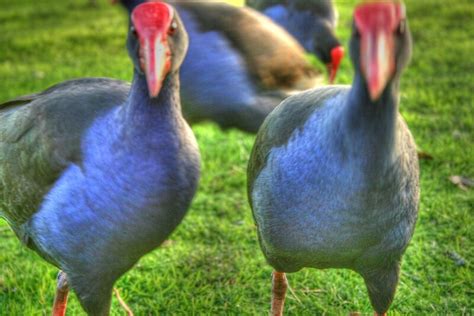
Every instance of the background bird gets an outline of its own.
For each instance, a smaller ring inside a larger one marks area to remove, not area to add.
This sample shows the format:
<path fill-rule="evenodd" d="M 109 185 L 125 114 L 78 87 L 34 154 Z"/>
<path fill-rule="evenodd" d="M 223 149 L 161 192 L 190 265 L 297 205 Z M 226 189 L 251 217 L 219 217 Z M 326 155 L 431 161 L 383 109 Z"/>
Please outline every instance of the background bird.
<path fill-rule="evenodd" d="M 62 270 L 58 282 L 58 290 L 52 315 L 64 315 L 69 286 L 75 291 L 84 310 L 90 315 L 108 315 L 113 283 L 144 255 L 159 246 L 182 220 L 195 193 L 199 177 L 200 161 L 197 145 L 193 135 L 181 114 L 179 92 L 179 68 L 184 58 L 188 43 L 187 34 L 176 11 L 167 4 L 156 2 L 137 6 L 132 15 L 132 26 L 128 35 L 127 47 L 134 66 L 134 78 L 130 90 L 115 80 L 95 78 L 66 81 L 40 93 L 18 98 L 0 105 L 0 188 L 1 200 L 0 215 L 6 219 L 22 242 L 48 261 Z"/>
<path fill-rule="evenodd" d="M 335 30 L 337 23 L 338 14 L 332 0 L 246 0 L 247 5 L 261 12 L 286 29 L 307 51 L 316 55 L 327 67 L 330 79 L 330 82 L 334 80 L 341 61 L 344 55 L 344 50 L 335 34 Z"/>
<path fill-rule="evenodd" d="M 346 268 L 356 271 L 364 278 L 371 303 L 377 315 L 384 315 L 392 302 L 399 279 L 401 258 L 412 236 L 417 218 L 419 198 L 419 169 L 415 143 L 404 121 L 399 114 L 399 83 L 401 74 L 411 55 L 411 38 L 406 19 L 404 5 L 397 1 L 374 1 L 357 5 L 354 14 L 353 32 L 350 43 L 350 53 L 355 72 L 352 87 L 325 87 L 302 93 L 287 99 L 267 118 L 257 137 L 248 167 L 248 192 L 262 250 L 269 264 L 274 268 L 273 281 L 272 315 L 282 315 L 286 286 L 286 272 L 295 272 L 305 267 L 322 268 Z"/>
<path fill-rule="evenodd" d="M 192 123 L 208 120 L 216 122 L 223 128 L 235 127 L 246 132 L 256 133 L 265 118 L 279 102 L 294 92 L 312 88 L 324 82 L 324 78 L 306 59 L 304 49 L 283 29 L 261 14 L 249 8 L 240 8 L 223 3 L 207 1 L 200 2 L 188 1 L 172 1 L 179 12 L 190 35 L 190 48 L 181 70 L 181 90 L 183 101 L 183 111 L 187 120 Z M 122 0 L 121 2 L 128 11 L 145 0 Z"/>

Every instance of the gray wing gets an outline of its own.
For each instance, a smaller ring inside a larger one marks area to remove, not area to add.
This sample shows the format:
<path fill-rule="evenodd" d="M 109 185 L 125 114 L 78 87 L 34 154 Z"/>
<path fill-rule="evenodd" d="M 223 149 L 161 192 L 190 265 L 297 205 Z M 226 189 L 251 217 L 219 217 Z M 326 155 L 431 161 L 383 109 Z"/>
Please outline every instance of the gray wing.
<path fill-rule="evenodd" d="M 253 184 L 260 172 L 264 168 L 269 153 L 272 148 L 281 146 L 287 143 L 289 139 L 295 130 L 303 126 L 311 114 L 318 110 L 327 100 L 343 92 L 347 91 L 348 87 L 336 86 L 328 86 L 300 93 L 288 98 L 279 105 L 266 119 L 262 125 L 257 135 L 250 157 L 247 172 L 247 191 L 250 204 L 252 207 L 252 201 L 251 197 L 253 188 Z"/>
<path fill-rule="evenodd" d="M 19 226 L 30 218 L 37 209 L 43 197 L 69 164 L 81 162 L 81 140 L 84 133 L 94 120 L 109 109 L 125 102 L 129 89 L 129 84 L 121 81 L 102 78 L 87 78 L 68 81 L 58 84 L 40 93 L 25 96 L 0 104 L 0 216 L 4 217 L 14 226 Z"/>

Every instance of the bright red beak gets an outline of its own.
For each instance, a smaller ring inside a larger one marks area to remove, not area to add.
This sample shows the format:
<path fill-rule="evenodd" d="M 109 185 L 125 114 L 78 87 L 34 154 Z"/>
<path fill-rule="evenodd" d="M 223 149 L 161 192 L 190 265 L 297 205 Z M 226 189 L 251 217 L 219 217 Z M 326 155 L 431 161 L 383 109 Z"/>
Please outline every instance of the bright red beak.
<path fill-rule="evenodd" d="M 369 94 L 372 101 L 376 101 L 381 95 L 390 79 L 393 75 L 396 67 L 394 51 L 394 34 L 401 21 L 405 16 L 404 5 L 398 2 L 381 1 L 365 3 L 357 6 L 354 15 L 355 24 L 361 36 L 360 53 L 360 63 L 362 72 L 367 82 Z"/>
<path fill-rule="evenodd" d="M 173 8 L 167 4 L 160 2 L 149 2 L 138 5 L 132 12 L 131 19 L 137 33 L 140 45 L 140 57 L 143 61 L 142 70 L 145 71 L 150 97 L 155 97 L 159 94 L 163 81 L 170 70 L 171 66 L 171 52 L 168 43 L 168 31 L 170 27 L 173 16 Z"/>
<path fill-rule="evenodd" d="M 327 66 L 329 74 L 329 84 L 333 84 L 339 68 L 341 62 L 344 56 L 344 48 L 341 46 L 336 46 L 338 47 L 334 47 L 331 51 L 331 62 Z"/>

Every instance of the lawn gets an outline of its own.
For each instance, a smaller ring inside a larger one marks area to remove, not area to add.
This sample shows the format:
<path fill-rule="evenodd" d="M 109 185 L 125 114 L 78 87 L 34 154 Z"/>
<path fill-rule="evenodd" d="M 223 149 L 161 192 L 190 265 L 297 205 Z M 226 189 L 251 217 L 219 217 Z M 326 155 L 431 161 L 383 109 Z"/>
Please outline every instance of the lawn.
<path fill-rule="evenodd" d="M 474 315 L 474 188 L 465 192 L 448 181 L 451 174 L 474 178 L 474 56 L 474 5 L 472 0 L 409 0 L 407 9 L 415 44 L 412 62 L 402 79 L 401 111 L 408 123 L 420 149 L 432 155 L 433 160 L 421 160 L 421 200 L 420 215 L 414 238 L 404 257 L 400 286 L 390 315 Z M 271 268 L 266 264 L 257 242 L 256 231 L 246 197 L 246 164 L 254 137 L 235 131 L 223 132 L 211 123 L 193 127 L 201 148 L 203 167 L 200 188 L 188 215 L 165 246 L 144 257 L 132 270 L 119 280 L 116 286 L 137 316 L 162 314 L 179 315 L 265 315 L 269 309 Z M 14 1 L 0 0 L 0 101 L 41 90 L 55 83 L 76 77 L 101 76 L 130 80 L 132 70 L 124 45 L 126 26 L 126 14 L 118 7 L 112 7 L 102 0 L 97 7 L 90 7 L 85 0 L 18 0 Z M 53 300 L 57 270 L 43 261 L 34 253 L 22 247 L 4 221 L 0 220 L 0 315 L 48 315 Z M 286 306 L 287 315 L 338 315 L 357 310 L 369 314 L 371 309 L 362 279 L 353 272 L 340 270 L 306 270 L 288 276 L 291 287 Z M 355 0 L 336 1 L 341 16 L 338 31 L 343 42 L 347 44 L 351 13 Z M 346 57 L 337 79 L 339 83 L 350 83 L 353 73 L 350 62 Z M 70 300 L 69 315 L 82 315 L 81 308 L 73 295 Z M 123 311 L 114 298 L 111 315 L 122 315 Z"/>

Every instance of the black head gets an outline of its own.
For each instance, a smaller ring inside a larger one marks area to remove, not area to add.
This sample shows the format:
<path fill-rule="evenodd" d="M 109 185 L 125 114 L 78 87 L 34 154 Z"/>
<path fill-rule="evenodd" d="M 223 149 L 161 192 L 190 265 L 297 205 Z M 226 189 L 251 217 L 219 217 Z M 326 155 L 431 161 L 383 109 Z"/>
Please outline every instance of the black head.
<path fill-rule="evenodd" d="M 313 53 L 327 66 L 330 78 L 330 82 L 334 81 L 338 69 L 341 61 L 344 55 L 344 50 L 336 36 L 334 31 L 336 23 L 336 14 L 335 9 L 331 0 L 286 0 L 281 2 L 288 7 L 290 12 L 289 19 L 295 19 L 293 23 L 297 25 L 302 34 L 307 34 L 305 38 L 301 38 L 300 41 L 306 50 Z"/>
<path fill-rule="evenodd" d="M 411 56 L 411 35 L 408 26 L 405 10 L 405 6 L 399 1 L 374 1 L 358 5 L 355 10 L 353 24 L 353 32 L 350 43 L 350 52 L 355 71 L 361 73 L 365 81 L 371 100 L 374 101 L 378 100 L 389 83 L 400 76 L 403 69 L 408 63 Z"/>
<path fill-rule="evenodd" d="M 323 62 L 327 67 L 330 78 L 330 83 L 334 81 L 338 69 L 341 61 L 344 55 L 344 50 L 336 36 L 334 31 L 336 23 L 336 12 L 331 0 L 247 0 L 248 5 L 259 10 L 266 10 L 267 8 L 274 7 L 275 15 L 279 16 L 278 10 L 285 8 L 286 13 L 283 25 L 298 41 L 308 52 L 315 54 L 317 58 Z"/>
<path fill-rule="evenodd" d="M 281 2 L 293 7 L 298 10 L 311 11 L 320 16 L 325 18 L 333 24 L 335 23 L 336 16 L 332 0 L 285 0 Z"/>
<path fill-rule="evenodd" d="M 312 35 L 311 42 L 312 52 L 325 64 L 328 70 L 330 84 L 334 81 L 341 62 L 344 56 L 344 49 L 334 33 L 334 28 L 327 19 L 314 17 L 312 24 Z"/>
<path fill-rule="evenodd" d="M 264 10 L 272 6 L 278 5 L 282 5 L 288 7 L 293 7 L 299 10 L 307 11 L 308 10 L 313 10 L 319 12 L 320 15 L 324 16 L 329 17 L 334 14 L 332 7 L 332 0 L 246 0 L 245 3 L 249 6 L 258 10 Z"/>
<path fill-rule="evenodd" d="M 156 97 L 161 89 L 161 85 L 164 80 L 170 73 L 174 73 L 178 71 L 186 55 L 188 44 L 188 37 L 182 22 L 176 10 L 168 4 L 161 2 L 148 2 L 139 5 L 133 10 L 130 19 L 130 29 L 128 34 L 127 47 L 136 71 L 146 76 L 150 96 Z"/>
<path fill-rule="evenodd" d="M 133 9 L 137 6 L 142 3 L 147 2 L 147 0 L 111 0 L 112 3 L 116 3 L 120 2 L 122 6 L 123 6 L 127 9 L 129 13 L 131 13 Z"/>

